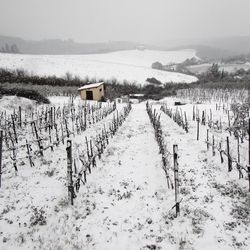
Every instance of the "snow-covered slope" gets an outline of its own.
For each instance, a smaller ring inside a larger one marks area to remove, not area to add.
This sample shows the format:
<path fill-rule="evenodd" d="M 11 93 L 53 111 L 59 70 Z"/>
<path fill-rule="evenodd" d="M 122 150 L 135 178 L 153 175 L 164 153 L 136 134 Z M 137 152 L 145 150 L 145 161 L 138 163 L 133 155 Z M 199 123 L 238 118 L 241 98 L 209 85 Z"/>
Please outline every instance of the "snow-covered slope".
<path fill-rule="evenodd" d="M 250 69 L 250 62 L 247 62 L 242 64 L 236 63 L 229 63 L 221 64 L 223 63 L 218 63 L 219 67 L 219 70 L 223 70 L 229 73 L 235 73 L 236 71 L 241 69 L 248 70 Z M 213 65 L 210 63 L 205 63 L 203 64 L 187 66 L 188 70 L 196 74 L 200 74 L 205 72 Z"/>
<path fill-rule="evenodd" d="M 193 103 L 181 106 L 183 112 L 187 112 L 189 132 L 187 133 L 170 118 L 160 110 L 159 102 L 150 102 L 161 116 L 162 132 L 168 153 L 170 179 L 174 180 L 172 144 L 178 144 L 178 159 L 180 194 L 180 216 L 175 219 L 175 194 L 174 189 L 168 188 L 166 175 L 162 167 L 162 160 L 155 137 L 155 132 L 147 115 L 145 103 L 133 104 L 131 112 L 116 135 L 111 138 L 101 158 L 96 158 L 96 164 L 91 173 L 87 172 L 87 183 L 82 184 L 72 207 L 68 202 L 66 143 L 61 142 L 51 151 L 49 147 L 42 158 L 32 152 L 35 166 L 31 167 L 26 154 L 26 147 L 21 148 L 22 144 L 29 140 L 34 153 L 37 147 L 37 140 L 33 141 L 34 138 L 30 124 L 17 129 L 19 140 L 17 156 L 18 173 L 13 169 L 12 149 L 6 151 L 6 143 L 4 139 L 2 182 L 0 197 L 0 250 L 53 249 L 130 250 L 166 250 L 184 249 L 188 250 L 242 250 L 249 249 L 250 242 L 249 213 L 249 197 L 247 175 L 244 171 L 244 178 L 239 179 L 236 165 L 231 172 L 227 172 L 227 160 L 221 161 L 220 154 L 212 155 L 212 146 L 208 151 L 205 142 L 207 125 L 200 127 L 200 140 L 196 140 L 196 121 L 192 120 Z M 86 138 L 92 139 L 112 121 L 114 114 L 110 113 L 104 120 L 91 125 L 82 133 L 71 137 L 74 146 L 73 157 L 75 162 L 74 173 L 79 173 L 82 167 L 79 158 L 79 152 L 86 152 Z M 212 110 L 214 114 L 221 116 L 222 124 L 227 123 L 228 116 L 222 109 L 216 110 L 216 103 L 194 104 L 201 110 Z M 6 112 L 13 111 L 13 100 L 19 101 L 19 104 L 29 104 L 27 100 L 11 98 L 3 100 Z M 51 102 L 57 105 L 69 102 L 66 97 L 50 97 Z M 182 101 L 182 99 L 165 98 L 164 102 L 174 110 L 178 107 L 173 105 L 174 101 Z M 49 132 L 42 128 L 39 134 L 44 139 Z M 47 106 L 41 106 L 35 111 L 41 113 Z M 124 104 L 118 104 L 116 112 L 121 110 Z M 73 123 L 69 118 L 68 122 L 70 130 Z M 228 132 L 223 129 L 220 136 Z M 76 98 L 74 108 L 79 103 Z M 61 119 L 56 118 L 58 126 Z M 237 152 L 236 146 L 231 150 Z M 244 144 L 240 148 L 242 154 Z M 241 156 L 241 164 L 245 160 Z M 230 138 L 231 144 L 234 139 Z"/>
<path fill-rule="evenodd" d="M 196 81 L 196 77 L 178 73 L 156 70 L 151 68 L 152 63 L 158 61 L 164 64 L 172 62 L 178 63 L 190 58 L 195 57 L 195 50 L 165 51 L 158 51 L 146 50 L 142 51 L 136 50 L 132 50 L 128 51 L 122 51 L 103 54 L 81 55 L 24 55 L 0 54 L 0 67 L 12 69 L 21 68 L 38 75 L 50 75 L 63 76 L 67 71 L 82 78 L 86 77 L 109 80 L 115 78 L 120 81 L 126 80 L 143 84 L 147 78 L 155 77 L 163 83 L 168 82 L 184 82 L 188 83 Z"/>

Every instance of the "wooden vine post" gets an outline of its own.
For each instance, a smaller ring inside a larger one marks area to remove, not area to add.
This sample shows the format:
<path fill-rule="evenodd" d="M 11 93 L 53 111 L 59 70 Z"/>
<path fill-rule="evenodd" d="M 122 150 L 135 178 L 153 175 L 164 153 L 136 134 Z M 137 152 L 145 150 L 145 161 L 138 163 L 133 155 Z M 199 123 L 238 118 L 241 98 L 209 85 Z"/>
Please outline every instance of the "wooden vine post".
<path fill-rule="evenodd" d="M 34 129 L 36 137 L 37 142 L 38 144 L 40 156 L 43 156 L 43 147 L 41 142 L 41 138 L 39 137 L 37 129 L 34 120 L 31 124 L 31 125 Z"/>
<path fill-rule="evenodd" d="M 221 161 L 222 164 L 224 161 L 222 151 L 222 146 L 220 141 L 219 145 L 219 149 Z"/>
<path fill-rule="evenodd" d="M 248 153 L 249 155 L 248 154 L 249 160 L 247 170 L 248 170 L 248 174 L 249 186 L 249 192 L 250 190 L 250 119 L 249 117 L 248 124 L 248 136 L 249 134 L 248 143 L 249 143 L 248 148 Z"/>
<path fill-rule="evenodd" d="M 33 163 L 31 153 L 32 149 L 31 151 L 31 146 L 28 142 L 26 138 L 26 142 L 27 156 L 29 160 L 31 168 L 32 167 L 34 166 L 34 161 Z"/>
<path fill-rule="evenodd" d="M 207 150 L 209 150 L 209 129 L 207 129 Z"/>
<path fill-rule="evenodd" d="M 88 161 L 87 169 L 88 168 L 89 173 L 91 173 L 91 154 L 90 153 L 88 140 L 86 136 L 85 137 L 87 151 Z"/>
<path fill-rule="evenodd" d="M 202 120 L 201 124 L 204 125 L 205 125 L 205 111 L 203 109 L 202 114 Z"/>
<path fill-rule="evenodd" d="M 231 124 L 230 123 L 230 118 L 229 109 L 228 112 L 228 126 L 230 129 Z M 230 131 L 231 130 L 229 130 L 229 131 Z M 230 134 L 231 136 L 231 133 Z"/>
<path fill-rule="evenodd" d="M 239 136 L 237 136 L 237 158 L 239 164 L 240 162 L 240 147 L 239 140 Z"/>
<path fill-rule="evenodd" d="M 174 176 L 175 192 L 175 200 L 176 214 L 176 218 L 179 214 L 180 216 L 180 209 L 179 192 L 179 185 L 178 168 L 178 145 L 174 144 L 176 145 L 173 145 L 173 149 L 174 163 Z"/>
<path fill-rule="evenodd" d="M 188 132 L 188 124 L 187 119 L 186 112 L 184 112 L 185 120 L 185 130 L 187 134 Z"/>
<path fill-rule="evenodd" d="M 19 107 L 19 126 L 21 129 L 22 125 L 22 110 L 20 105 Z"/>
<path fill-rule="evenodd" d="M 212 155 L 215 156 L 215 139 L 213 134 L 212 139 Z"/>
<path fill-rule="evenodd" d="M 232 170 L 232 162 L 230 154 L 229 138 L 227 135 L 227 150 L 228 164 L 228 171 L 231 172 Z"/>
<path fill-rule="evenodd" d="M 199 123 L 200 121 L 199 117 L 197 117 L 197 140 L 199 140 Z"/>
<path fill-rule="evenodd" d="M 73 205 L 73 201 L 74 195 L 72 173 L 73 173 L 72 168 L 72 142 L 69 138 L 67 141 L 67 145 L 66 149 L 67 153 L 67 171 L 68 187 L 68 196 L 69 202 L 72 206 Z"/>
<path fill-rule="evenodd" d="M 12 124 L 14 135 L 14 137 L 17 144 L 18 142 L 16 130 L 14 116 L 12 115 L 11 114 Z"/>
<path fill-rule="evenodd" d="M 3 140 L 3 132 L 1 129 L 0 134 L 0 189 L 1 187 L 1 183 L 2 169 L 2 146 L 3 142 L 2 144 Z"/>
<path fill-rule="evenodd" d="M 9 135 L 12 145 L 12 152 L 13 154 L 11 158 L 13 162 L 13 166 L 16 172 L 18 171 L 16 161 L 17 163 L 16 155 L 16 151 L 17 147 L 15 147 L 15 144 L 13 139 L 12 139 L 10 131 L 9 130 Z"/>

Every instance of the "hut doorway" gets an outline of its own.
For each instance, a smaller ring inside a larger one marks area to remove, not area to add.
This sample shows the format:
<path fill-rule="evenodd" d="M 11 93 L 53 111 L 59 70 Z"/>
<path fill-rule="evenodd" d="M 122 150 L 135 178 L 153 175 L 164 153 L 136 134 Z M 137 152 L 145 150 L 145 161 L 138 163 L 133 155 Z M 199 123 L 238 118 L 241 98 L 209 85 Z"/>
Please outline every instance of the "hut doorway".
<path fill-rule="evenodd" d="M 89 100 L 93 100 L 93 91 L 86 91 L 86 99 Z"/>

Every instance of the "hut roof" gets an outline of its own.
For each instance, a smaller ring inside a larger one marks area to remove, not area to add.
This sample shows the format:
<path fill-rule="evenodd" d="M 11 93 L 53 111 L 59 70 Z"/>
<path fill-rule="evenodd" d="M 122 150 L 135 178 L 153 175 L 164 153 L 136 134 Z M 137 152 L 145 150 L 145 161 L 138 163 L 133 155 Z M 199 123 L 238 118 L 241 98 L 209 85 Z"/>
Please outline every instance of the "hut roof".
<path fill-rule="evenodd" d="M 79 88 L 78 89 L 78 90 L 82 90 L 92 88 L 96 88 L 103 84 L 105 82 L 100 82 L 98 83 L 94 83 L 85 85 Z"/>

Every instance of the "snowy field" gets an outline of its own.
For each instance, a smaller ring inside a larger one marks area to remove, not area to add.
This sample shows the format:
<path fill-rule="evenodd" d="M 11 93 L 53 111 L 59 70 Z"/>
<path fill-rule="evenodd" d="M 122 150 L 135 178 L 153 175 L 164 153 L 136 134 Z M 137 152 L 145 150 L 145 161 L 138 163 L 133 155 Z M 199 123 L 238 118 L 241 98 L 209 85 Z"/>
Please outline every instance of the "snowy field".
<path fill-rule="evenodd" d="M 240 69 L 249 70 L 250 68 L 250 62 L 246 62 L 248 63 L 240 64 L 219 64 L 219 69 L 229 73 L 233 73 Z M 188 65 L 187 69 L 196 74 L 200 74 L 206 72 L 212 65 L 213 64 L 206 63 L 204 64 L 189 66 Z"/>
<path fill-rule="evenodd" d="M 6 130 L 6 120 L 15 108 L 17 144 L 14 140 L 13 123 L 8 124 L 9 135 L 3 142 L 3 164 L 0 200 L 0 249 L 6 250 L 29 249 L 95 249 L 99 250 L 176 249 L 214 250 L 249 249 L 250 243 L 249 215 L 250 195 L 248 184 L 247 173 L 243 172 L 243 178 L 239 179 L 239 173 L 234 163 L 232 171 L 228 172 L 227 160 L 225 156 L 223 164 L 218 150 L 213 156 L 211 145 L 208 150 L 205 142 L 207 128 L 211 139 L 213 134 L 224 143 L 226 136 L 230 137 L 232 157 L 237 157 L 237 144 L 234 135 L 230 136 L 226 129 L 228 121 L 227 111 L 231 100 L 222 109 L 222 102 L 218 109 L 219 102 L 214 100 L 201 103 L 183 97 L 177 98 L 167 98 L 159 102 L 149 102 L 161 117 L 162 130 L 168 153 L 170 179 L 174 180 L 173 163 L 173 145 L 178 144 L 180 214 L 175 219 L 175 191 L 168 188 L 165 174 L 162 165 L 162 160 L 155 137 L 155 133 L 146 111 L 146 103 L 133 104 L 132 109 L 115 135 L 109 137 L 109 142 L 100 158 L 96 157 L 96 167 L 84 168 L 87 182 L 81 185 L 73 206 L 69 205 L 68 192 L 66 141 L 57 140 L 57 135 L 61 138 L 69 130 L 73 148 L 73 182 L 87 163 L 87 144 L 90 148 L 90 139 L 94 143 L 101 139 L 97 135 L 111 128 L 118 114 L 122 114 L 125 104 L 100 103 L 91 102 L 83 103 L 78 99 L 71 100 L 65 97 L 50 97 L 52 104 L 55 108 L 55 112 L 51 119 L 56 125 L 46 129 L 45 125 L 50 123 L 51 106 L 42 105 L 38 106 L 30 100 L 14 97 L 3 97 L 0 101 L 1 128 Z M 173 105 L 177 100 L 188 104 L 177 107 L 182 113 L 186 112 L 188 124 L 188 133 L 160 109 L 161 105 L 166 105 L 176 113 L 177 106 Z M 200 137 L 197 141 L 197 122 L 192 119 L 194 105 L 196 116 L 206 110 L 206 120 L 221 120 L 220 130 L 214 127 L 209 128 L 208 124 L 200 126 Z M 241 164 L 245 166 L 248 160 L 246 156 L 248 139 L 247 135 L 240 145 Z M 29 122 L 34 120 L 37 127 L 39 137 L 43 145 L 43 156 L 38 155 L 38 140 Z M 85 131 L 80 131 L 81 124 L 79 120 L 83 109 L 87 109 Z M 19 128 L 18 107 L 22 105 L 23 124 Z M 33 152 L 27 153 L 26 147 L 21 147 L 28 142 Z M 94 155 L 99 152 L 99 148 L 93 147 Z M 229 118 L 233 120 L 233 115 L 230 111 Z M 29 163 L 30 155 L 34 166 Z M 210 109 L 214 117 L 210 118 Z M 223 150 L 226 144 L 222 144 Z"/>
<path fill-rule="evenodd" d="M 194 50 L 166 51 L 160 51 L 146 50 L 142 51 L 138 50 L 130 50 L 126 51 L 122 51 L 102 54 L 80 55 L 44 55 L 0 54 L 0 67 L 11 69 L 21 68 L 36 75 L 55 75 L 59 77 L 64 76 L 67 71 L 84 79 L 85 77 L 108 80 L 115 78 L 120 81 L 126 80 L 132 82 L 136 82 L 143 85 L 147 78 L 154 77 L 164 83 L 167 82 L 175 82 L 177 83 L 184 82 L 188 83 L 198 81 L 196 77 L 178 73 L 156 70 L 151 68 L 152 63 L 158 61 L 163 64 L 174 63 L 178 63 L 182 62 L 188 58 L 196 57 Z"/>

